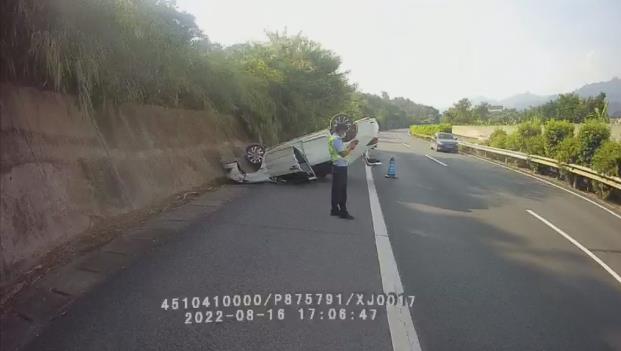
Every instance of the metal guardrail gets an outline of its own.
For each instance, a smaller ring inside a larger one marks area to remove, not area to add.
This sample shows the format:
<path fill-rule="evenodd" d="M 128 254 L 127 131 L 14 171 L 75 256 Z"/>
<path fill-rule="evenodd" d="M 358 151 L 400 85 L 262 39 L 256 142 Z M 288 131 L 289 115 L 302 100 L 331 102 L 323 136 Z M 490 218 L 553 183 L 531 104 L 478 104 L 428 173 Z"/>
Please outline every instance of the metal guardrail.
<path fill-rule="evenodd" d="M 459 145 L 471 148 L 493 153 L 510 157 L 527 161 L 529 160 L 529 155 L 525 153 L 508 150 L 491 147 L 483 145 L 476 144 L 462 141 L 459 141 Z"/>
<path fill-rule="evenodd" d="M 532 163 L 540 164 L 558 169 L 563 169 L 574 174 L 591 179 L 592 179 L 617 189 L 621 189 L 621 178 L 601 174 L 590 168 L 573 164 L 566 164 L 554 159 L 536 155 L 532 155 L 524 153 L 502 149 L 481 145 L 460 141 L 460 145 L 467 148 L 476 149 L 492 153 L 523 160 Z"/>
<path fill-rule="evenodd" d="M 590 168 L 578 165 L 563 163 L 551 158 L 503 149 L 496 148 L 484 145 L 476 144 L 463 141 L 459 141 L 460 146 L 473 149 L 522 160 L 551 167 L 558 169 L 562 169 L 577 175 L 598 181 L 599 182 L 620 190 L 621 190 L 621 178 L 601 174 Z M 433 139 L 429 136 L 420 134 L 410 133 L 410 135 L 426 139 Z"/>

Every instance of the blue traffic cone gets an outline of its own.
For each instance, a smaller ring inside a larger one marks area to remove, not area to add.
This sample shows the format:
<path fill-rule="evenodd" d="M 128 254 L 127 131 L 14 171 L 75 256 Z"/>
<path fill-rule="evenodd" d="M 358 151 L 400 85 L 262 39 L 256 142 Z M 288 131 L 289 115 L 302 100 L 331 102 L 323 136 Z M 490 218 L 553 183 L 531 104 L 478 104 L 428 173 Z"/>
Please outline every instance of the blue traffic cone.
<path fill-rule="evenodd" d="M 389 163 L 387 173 L 385 177 L 388 178 L 397 178 L 396 171 L 396 162 L 394 157 L 391 157 L 389 161 Z"/>

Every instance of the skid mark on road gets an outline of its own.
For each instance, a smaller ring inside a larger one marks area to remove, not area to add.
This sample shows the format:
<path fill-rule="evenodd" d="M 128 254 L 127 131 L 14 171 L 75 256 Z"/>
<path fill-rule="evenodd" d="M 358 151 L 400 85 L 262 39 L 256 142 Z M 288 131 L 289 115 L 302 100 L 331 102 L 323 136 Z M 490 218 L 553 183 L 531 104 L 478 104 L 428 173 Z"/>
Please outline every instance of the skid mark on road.
<path fill-rule="evenodd" d="M 383 289 L 384 293 L 393 293 L 399 295 L 404 295 L 404 290 L 397 267 L 382 211 L 375 186 L 371 168 L 365 167 L 370 203 L 375 240 Z M 421 349 L 417 333 L 414 327 L 409 308 L 400 304 L 386 306 L 387 316 L 393 349 L 395 351 L 420 351 Z"/>
<path fill-rule="evenodd" d="M 612 269 L 598 257 L 585 247 L 576 240 L 566 233 L 547 220 L 531 210 L 527 210 L 528 213 L 536 218 L 551 228 L 581 250 L 591 258 L 603 268 L 616 280 L 621 284 L 621 277 Z"/>

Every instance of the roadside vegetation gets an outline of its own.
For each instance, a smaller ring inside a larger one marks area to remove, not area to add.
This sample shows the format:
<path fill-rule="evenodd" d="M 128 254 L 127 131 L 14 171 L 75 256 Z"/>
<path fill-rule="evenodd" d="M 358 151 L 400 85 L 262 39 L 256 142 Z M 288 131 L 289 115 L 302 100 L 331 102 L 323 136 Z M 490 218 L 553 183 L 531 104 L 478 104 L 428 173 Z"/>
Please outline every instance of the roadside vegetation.
<path fill-rule="evenodd" d="M 552 119 L 545 121 L 538 119 L 527 120 L 517 124 L 515 131 L 510 133 L 502 129 L 497 129 L 492 132 L 486 143 L 490 146 L 535 155 L 547 157 L 556 160 L 560 166 L 558 170 L 535 163 L 530 164 L 534 171 L 555 176 L 565 180 L 573 186 L 584 190 L 593 191 L 603 198 L 609 198 L 613 191 L 608 185 L 577 176 L 566 169 L 566 164 L 573 164 L 590 168 L 604 175 L 616 177 L 621 177 L 621 143 L 610 139 L 610 127 L 606 120 L 599 115 L 593 113 L 579 129 L 575 134 L 575 125 L 567 120 Z M 411 125 L 410 130 L 411 135 L 431 136 L 437 132 L 452 132 L 452 127 L 449 123 L 441 124 Z M 504 155 L 498 158 L 504 161 Z"/>
<path fill-rule="evenodd" d="M 559 95 L 557 99 L 548 102 L 542 105 L 528 108 L 522 111 L 511 108 L 507 109 L 500 106 L 493 106 L 485 102 L 473 106 L 469 99 L 461 99 L 442 114 L 441 121 L 455 125 L 510 125 L 529 120 L 537 119 L 542 121 L 557 120 L 564 120 L 574 124 L 583 123 L 589 119 L 595 118 L 608 122 L 609 119 L 606 106 L 606 96 L 603 92 L 594 97 L 582 98 L 573 93 Z"/>
<path fill-rule="evenodd" d="M 416 122 L 439 120 L 440 112 L 429 106 L 419 105 L 406 98 L 391 98 L 385 93 L 380 96 L 360 92 L 350 83 L 337 55 L 300 34 L 268 33 L 264 42 L 242 43 L 226 47 L 212 41 L 197 26 L 192 15 L 178 11 L 173 0 L 44 0 L 5 0 L 0 5 L 0 80 L 75 95 L 81 107 L 90 112 L 106 104 L 153 104 L 167 107 L 218 111 L 242 119 L 249 133 L 258 140 L 270 144 L 326 127 L 331 116 L 344 110 L 356 118 L 368 116 L 377 117 L 382 129 L 404 127 Z"/>
<path fill-rule="evenodd" d="M 418 135 L 431 136 L 438 132 L 443 132 L 452 133 L 452 125 L 445 123 L 440 124 L 433 124 L 411 125 L 410 128 L 410 133 L 414 135 Z"/>
<path fill-rule="evenodd" d="M 587 120 L 574 136 L 574 125 L 568 121 L 556 120 L 550 120 L 544 123 L 539 120 L 534 120 L 520 123 L 515 133 L 508 134 L 502 129 L 495 130 L 491 135 L 488 141 L 489 146 L 523 152 L 530 154 L 548 157 L 556 160 L 561 164 L 575 164 L 591 168 L 604 175 L 617 177 L 621 176 L 621 143 L 610 139 L 610 127 L 604 120 L 594 117 Z M 604 185 L 597 182 L 578 178 L 561 167 L 558 176 L 566 180 L 574 186 L 592 190 L 602 197 L 610 196 L 611 189 Z"/>
<path fill-rule="evenodd" d="M 440 121 L 454 125 L 516 125 L 515 131 L 510 133 L 500 128 L 493 131 L 487 141 L 489 146 L 552 158 L 561 164 L 575 164 L 591 168 L 605 175 L 618 177 L 621 173 L 621 143 L 611 140 L 610 122 L 605 94 L 601 93 L 594 97 L 582 98 L 573 93 L 559 95 L 557 99 L 552 100 L 540 106 L 531 107 L 521 111 L 491 105 L 484 102 L 475 106 L 467 99 L 461 99 L 443 113 Z M 607 186 L 576 176 L 561 167 L 557 176 L 566 180 L 576 187 L 594 191 L 603 197 L 607 197 L 611 191 Z M 550 171 L 539 165 L 531 165 L 536 171 L 543 172 Z M 412 126 L 410 130 L 418 130 L 420 126 Z"/>
<path fill-rule="evenodd" d="M 516 132 L 509 134 L 501 129 L 494 130 L 488 141 L 488 145 L 495 147 L 528 153 L 557 159 L 563 162 L 574 163 L 589 167 L 593 166 L 593 159 L 598 153 L 598 160 L 608 159 L 607 153 L 614 159 L 617 148 L 621 143 L 610 140 L 610 132 L 609 127 L 605 122 L 595 119 L 589 119 L 579 130 L 574 137 L 574 125 L 566 121 L 551 120 L 545 123 L 536 120 L 519 123 Z M 613 169 L 608 166 L 602 169 L 610 169 L 609 175 L 618 175 L 618 169 L 615 174 Z"/>

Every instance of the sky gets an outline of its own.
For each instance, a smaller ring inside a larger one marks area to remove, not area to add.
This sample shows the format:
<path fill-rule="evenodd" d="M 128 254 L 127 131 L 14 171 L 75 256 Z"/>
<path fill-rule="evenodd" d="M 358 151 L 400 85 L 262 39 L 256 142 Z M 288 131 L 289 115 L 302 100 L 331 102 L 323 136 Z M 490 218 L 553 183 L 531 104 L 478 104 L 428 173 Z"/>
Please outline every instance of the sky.
<path fill-rule="evenodd" d="M 224 0 L 177 0 L 178 9 L 194 14 L 198 25 L 211 40 L 226 46 L 249 41 L 266 41 L 265 31 L 286 31 L 292 35 L 300 32 L 341 57 L 343 70 L 349 72 L 349 82 L 356 83 L 361 91 L 378 94 L 384 90 L 392 97 L 401 96 L 442 109 L 451 105 L 460 98 L 480 96 L 498 99 L 525 92 L 545 95 L 572 91 L 585 84 L 621 77 L 621 0 L 538 0 L 505 0 L 501 1 L 479 0 L 377 0 L 373 1 L 317 0 L 264 0 L 258 1 Z"/>

